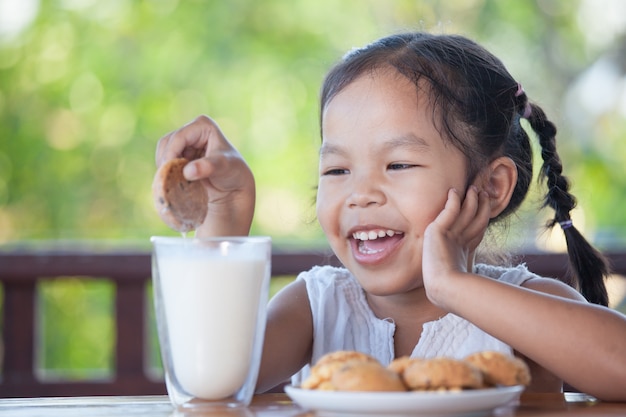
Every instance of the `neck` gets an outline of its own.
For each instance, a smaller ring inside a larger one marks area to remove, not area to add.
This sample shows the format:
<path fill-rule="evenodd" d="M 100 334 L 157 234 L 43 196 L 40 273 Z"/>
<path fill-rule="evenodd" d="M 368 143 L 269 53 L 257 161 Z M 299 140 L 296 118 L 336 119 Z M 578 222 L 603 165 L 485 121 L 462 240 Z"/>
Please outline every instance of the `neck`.
<path fill-rule="evenodd" d="M 366 298 L 370 307 L 376 316 L 381 319 L 392 319 L 397 325 L 407 325 L 422 324 L 426 322 L 435 320 L 446 314 L 447 312 L 431 303 L 428 299 L 424 288 L 420 287 L 409 292 L 390 296 L 377 296 L 366 293 Z"/>

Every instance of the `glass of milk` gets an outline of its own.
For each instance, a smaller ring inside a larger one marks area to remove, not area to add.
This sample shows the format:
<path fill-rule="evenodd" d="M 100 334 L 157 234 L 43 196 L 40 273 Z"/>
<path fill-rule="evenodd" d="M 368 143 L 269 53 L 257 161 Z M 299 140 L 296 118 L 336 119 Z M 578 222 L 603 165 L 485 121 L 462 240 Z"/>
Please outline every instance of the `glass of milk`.
<path fill-rule="evenodd" d="M 236 237 L 202 238 L 152 237 L 152 273 L 157 326 L 168 395 L 173 405 L 179 409 L 228 408 L 248 406 L 252 398 L 259 370 L 264 336 L 271 267 L 271 239 L 267 237 Z"/>

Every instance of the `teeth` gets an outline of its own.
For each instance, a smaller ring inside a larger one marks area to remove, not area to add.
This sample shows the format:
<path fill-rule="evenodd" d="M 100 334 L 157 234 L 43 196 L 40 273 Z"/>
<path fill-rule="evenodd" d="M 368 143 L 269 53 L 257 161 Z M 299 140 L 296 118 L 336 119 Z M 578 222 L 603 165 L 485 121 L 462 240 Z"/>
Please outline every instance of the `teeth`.
<path fill-rule="evenodd" d="M 402 232 L 398 232 L 391 230 L 385 230 L 379 229 L 381 230 L 362 231 L 353 233 L 353 238 L 355 239 L 364 241 L 369 240 L 373 240 L 384 237 L 389 236 L 389 237 L 393 236 L 397 234 L 402 234 Z"/>

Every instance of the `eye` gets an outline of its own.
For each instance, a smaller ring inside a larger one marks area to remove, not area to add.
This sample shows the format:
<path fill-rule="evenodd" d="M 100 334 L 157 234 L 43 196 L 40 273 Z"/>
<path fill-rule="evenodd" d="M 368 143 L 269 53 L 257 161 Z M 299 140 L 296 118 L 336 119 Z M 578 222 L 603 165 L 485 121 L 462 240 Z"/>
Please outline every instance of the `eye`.
<path fill-rule="evenodd" d="M 393 163 L 388 165 L 388 169 L 391 170 L 403 170 L 415 167 L 416 165 L 405 163 Z"/>
<path fill-rule="evenodd" d="M 338 168 L 332 168 L 334 169 L 329 169 L 325 171 L 323 171 L 322 175 L 325 176 L 334 176 L 343 175 L 348 173 L 350 172 L 346 169 Z"/>

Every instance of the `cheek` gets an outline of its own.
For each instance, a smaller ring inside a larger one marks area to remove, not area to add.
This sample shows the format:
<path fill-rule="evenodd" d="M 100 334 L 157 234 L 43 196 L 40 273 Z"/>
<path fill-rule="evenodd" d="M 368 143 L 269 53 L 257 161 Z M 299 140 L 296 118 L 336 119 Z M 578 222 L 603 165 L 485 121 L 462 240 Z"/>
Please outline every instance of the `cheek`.
<path fill-rule="evenodd" d="M 329 212 L 329 207 L 328 200 L 324 191 L 321 186 L 318 186 L 318 189 L 316 197 L 316 214 L 319 224 L 326 233 L 328 220 Z"/>
<path fill-rule="evenodd" d="M 341 202 L 343 201 L 344 197 L 334 192 L 333 193 L 334 187 L 318 185 L 318 188 L 316 202 L 316 214 L 318 222 L 326 235 L 329 239 L 332 235 L 340 233 Z"/>
<path fill-rule="evenodd" d="M 428 187 L 420 188 L 421 192 L 405 193 L 398 198 L 403 200 L 402 206 L 407 208 L 409 214 L 407 215 L 413 220 L 411 221 L 419 230 L 419 234 L 423 233 L 424 229 L 439 215 L 444 208 L 447 200 L 447 191 L 449 188 L 447 185 L 441 184 L 439 186 L 433 187 Z"/>

